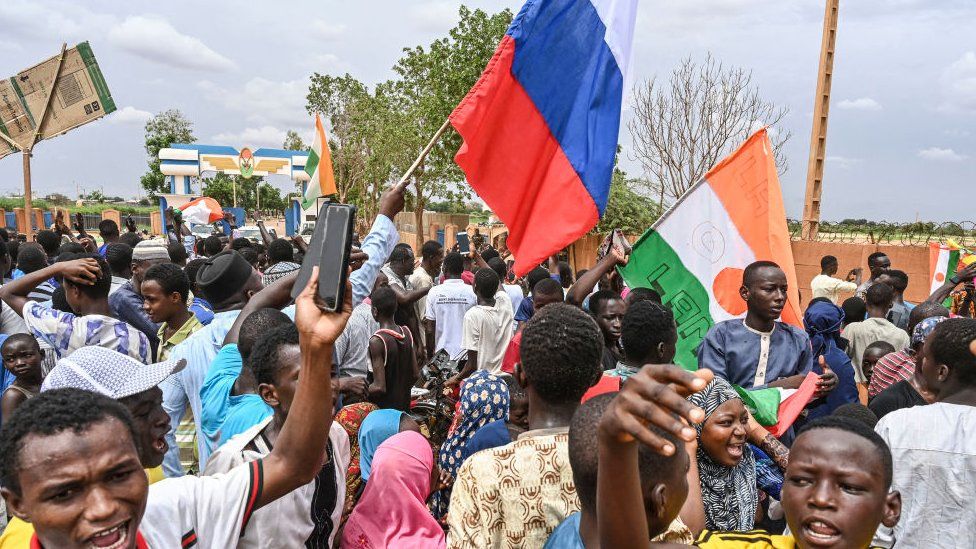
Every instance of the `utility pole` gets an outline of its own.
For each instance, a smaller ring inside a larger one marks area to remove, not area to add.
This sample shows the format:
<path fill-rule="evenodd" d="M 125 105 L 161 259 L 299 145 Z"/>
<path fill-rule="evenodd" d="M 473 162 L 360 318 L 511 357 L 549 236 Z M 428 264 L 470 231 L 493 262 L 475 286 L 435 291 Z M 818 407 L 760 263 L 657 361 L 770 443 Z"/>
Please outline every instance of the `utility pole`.
<path fill-rule="evenodd" d="M 816 238 L 819 230 L 823 176 L 831 88 L 839 8 L 839 0 L 826 0 L 823 32 L 811 139 L 802 229 L 802 239 L 811 240 Z"/>

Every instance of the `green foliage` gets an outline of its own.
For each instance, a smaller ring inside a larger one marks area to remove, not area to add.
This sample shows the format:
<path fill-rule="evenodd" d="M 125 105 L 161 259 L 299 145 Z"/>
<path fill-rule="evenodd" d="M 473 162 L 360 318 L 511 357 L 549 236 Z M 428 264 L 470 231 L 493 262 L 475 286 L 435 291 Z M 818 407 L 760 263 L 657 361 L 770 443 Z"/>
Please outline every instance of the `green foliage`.
<path fill-rule="evenodd" d="M 608 203 L 603 217 L 598 225 L 594 228 L 593 232 L 605 234 L 614 229 L 620 229 L 626 234 L 641 234 L 657 220 L 662 213 L 659 202 L 635 192 L 634 188 L 640 185 L 638 180 L 627 178 L 626 174 L 619 170 L 615 170 L 612 179 Z"/>
<path fill-rule="evenodd" d="M 281 195 L 281 191 L 260 178 L 246 179 L 238 175 L 231 175 L 218 173 L 211 177 L 204 180 L 203 195 L 214 198 L 223 206 L 234 206 L 234 187 L 236 183 L 236 205 L 250 212 L 257 208 L 257 196 L 256 189 L 260 186 L 260 210 L 268 210 L 283 211 L 287 205 L 287 199 Z"/>
<path fill-rule="evenodd" d="M 151 198 L 155 198 L 157 194 L 169 192 L 169 188 L 160 169 L 159 151 L 170 146 L 174 143 L 191 143 L 197 141 L 193 134 L 193 124 L 177 109 L 171 109 L 158 114 L 149 120 L 145 126 L 145 149 L 148 156 L 148 172 L 141 177 L 140 182 Z"/>
<path fill-rule="evenodd" d="M 305 144 L 299 134 L 293 130 L 287 130 L 286 137 L 282 145 L 282 149 L 286 150 L 305 151 L 310 149 L 310 146 Z"/>
<path fill-rule="evenodd" d="M 107 209 L 113 209 L 123 213 L 136 214 L 147 214 L 153 211 L 158 211 L 158 207 L 148 206 L 149 207 L 137 206 L 133 206 L 125 204 L 102 203 L 100 204 L 86 204 L 81 207 L 70 205 L 66 208 L 72 213 L 98 214 Z M 14 208 L 24 208 L 24 202 L 22 197 L 0 197 L 0 208 L 8 212 L 12 212 Z M 32 202 L 32 207 L 44 210 L 49 210 L 55 206 L 62 207 L 62 206 L 46 199 L 34 199 Z"/>

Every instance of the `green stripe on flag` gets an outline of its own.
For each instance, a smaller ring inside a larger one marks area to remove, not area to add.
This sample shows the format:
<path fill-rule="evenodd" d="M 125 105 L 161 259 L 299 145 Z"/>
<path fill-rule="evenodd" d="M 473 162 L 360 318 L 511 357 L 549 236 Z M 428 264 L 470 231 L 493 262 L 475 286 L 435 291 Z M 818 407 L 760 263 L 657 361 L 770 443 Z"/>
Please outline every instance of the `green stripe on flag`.
<path fill-rule="evenodd" d="M 315 199 L 321 195 L 320 183 L 315 177 L 315 172 L 319 163 L 319 156 L 313 147 L 309 152 L 304 169 L 311 179 L 308 184 L 306 191 L 302 199 L 302 208 L 306 209 L 311 206 Z"/>
<path fill-rule="evenodd" d="M 663 303 L 672 309 L 678 329 L 677 351 L 674 362 L 688 370 L 697 370 L 696 349 L 714 322 L 709 313 L 709 292 L 693 274 L 686 269 L 675 250 L 653 229 L 649 229 L 634 245 L 627 265 L 618 270 L 630 288 L 643 287 L 653 289 L 661 295 Z"/>
<path fill-rule="evenodd" d="M 954 249 L 949 252 L 945 277 L 946 282 L 955 275 L 958 269 L 958 265 L 960 257 L 960 250 Z M 951 295 L 944 300 L 943 304 L 946 308 L 950 308 L 952 303 Z"/>
<path fill-rule="evenodd" d="M 782 396 L 779 390 L 774 388 L 770 388 L 755 390 L 747 390 L 738 386 L 732 386 L 739 394 L 749 411 L 761 425 L 766 426 L 775 425 L 778 421 L 778 410 Z"/>

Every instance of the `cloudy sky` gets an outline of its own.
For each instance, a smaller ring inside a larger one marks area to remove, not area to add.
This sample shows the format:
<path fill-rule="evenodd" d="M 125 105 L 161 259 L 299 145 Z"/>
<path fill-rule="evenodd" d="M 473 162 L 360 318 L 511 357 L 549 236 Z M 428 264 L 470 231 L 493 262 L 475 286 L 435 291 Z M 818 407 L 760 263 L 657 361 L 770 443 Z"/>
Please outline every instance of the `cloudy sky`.
<path fill-rule="evenodd" d="M 88 190 L 103 187 L 108 194 L 136 195 L 146 166 L 142 128 L 149 114 L 176 107 L 192 119 L 199 143 L 279 147 L 288 128 L 310 135 L 311 122 L 304 110 L 308 77 L 313 72 L 350 73 L 372 84 L 386 79 L 402 47 L 429 43 L 454 25 L 459 2 L 418 0 L 198 2 L 3 0 L 0 6 L 0 77 L 7 77 L 57 52 L 61 42 L 90 41 L 120 111 L 102 120 L 37 146 L 33 166 L 35 193 L 61 192 L 74 196 L 76 185 Z M 971 193 L 976 179 L 976 43 L 971 39 L 976 7 L 972 0 L 861 0 L 842 2 L 825 179 L 823 218 L 862 217 L 893 220 L 973 220 Z M 801 216 L 823 12 L 823 0 L 683 0 L 679 2 L 641 0 L 633 62 L 639 80 L 668 73 L 685 55 L 700 58 L 710 50 L 720 61 L 753 70 L 755 82 L 768 99 L 791 110 L 784 123 L 795 135 L 788 148 L 791 168 L 782 181 L 788 215 Z M 0 194 L 16 190 L 23 184 L 19 157 L 0 159 Z M 466 4 L 491 10 L 520 6 L 518 1 L 471 0 Z M 632 140 L 624 127 L 619 140 L 627 152 Z M 638 175 L 639 165 L 627 160 L 627 170 Z M 290 186 L 287 180 L 274 182 L 284 189 Z"/>

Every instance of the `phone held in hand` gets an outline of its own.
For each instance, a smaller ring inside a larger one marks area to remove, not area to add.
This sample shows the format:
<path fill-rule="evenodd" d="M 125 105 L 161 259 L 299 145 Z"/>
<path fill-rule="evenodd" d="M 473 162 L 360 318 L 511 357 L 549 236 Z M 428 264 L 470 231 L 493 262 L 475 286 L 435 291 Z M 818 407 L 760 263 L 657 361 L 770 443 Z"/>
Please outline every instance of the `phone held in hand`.
<path fill-rule="evenodd" d="M 457 241 L 459 248 L 459 252 L 463 255 L 469 254 L 471 250 L 470 245 L 470 240 L 467 232 L 459 232 L 457 235 Z"/>
<path fill-rule="evenodd" d="M 319 284 L 318 293 L 325 303 L 327 309 L 334 311 L 342 307 L 354 226 L 356 210 L 354 206 L 330 203 L 324 203 L 320 209 L 312 235 L 307 247 L 301 269 L 292 290 L 292 298 L 296 299 L 308 284 L 314 266 L 319 266 Z"/>

